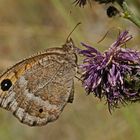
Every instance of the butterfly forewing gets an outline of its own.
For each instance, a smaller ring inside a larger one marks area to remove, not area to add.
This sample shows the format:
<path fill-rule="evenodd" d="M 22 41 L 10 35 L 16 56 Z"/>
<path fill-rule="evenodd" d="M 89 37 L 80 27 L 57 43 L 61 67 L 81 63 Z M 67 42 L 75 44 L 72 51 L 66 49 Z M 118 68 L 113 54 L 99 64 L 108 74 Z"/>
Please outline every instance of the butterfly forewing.
<path fill-rule="evenodd" d="M 23 123 L 27 124 L 31 126 L 35 126 L 44 125 L 57 119 L 65 106 L 68 102 L 72 102 L 73 97 L 73 80 L 76 73 L 76 57 L 75 53 L 70 53 L 66 52 L 63 48 L 54 48 L 50 49 L 43 53 L 22 61 L 14 66 L 3 74 L 0 79 L 1 86 L 0 95 L 0 106 L 10 111 Z"/>

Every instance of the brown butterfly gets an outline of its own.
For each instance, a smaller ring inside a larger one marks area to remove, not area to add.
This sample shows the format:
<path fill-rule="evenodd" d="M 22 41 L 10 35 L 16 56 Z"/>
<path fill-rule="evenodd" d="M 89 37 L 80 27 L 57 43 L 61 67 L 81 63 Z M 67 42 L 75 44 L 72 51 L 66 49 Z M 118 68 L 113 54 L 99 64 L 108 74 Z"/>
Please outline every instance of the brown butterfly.
<path fill-rule="evenodd" d="M 57 119 L 61 113 L 63 109 L 68 102 L 72 103 L 74 95 L 74 78 L 76 74 L 77 65 L 77 61 L 76 48 L 71 38 L 66 40 L 66 43 L 60 48 L 52 48 L 48 49 L 44 52 L 24 60 L 18 63 L 9 69 L 0 76 L 0 106 L 5 109 L 11 111 L 15 117 L 19 118 L 19 121 L 30 126 L 41 126 L 53 121 Z"/>

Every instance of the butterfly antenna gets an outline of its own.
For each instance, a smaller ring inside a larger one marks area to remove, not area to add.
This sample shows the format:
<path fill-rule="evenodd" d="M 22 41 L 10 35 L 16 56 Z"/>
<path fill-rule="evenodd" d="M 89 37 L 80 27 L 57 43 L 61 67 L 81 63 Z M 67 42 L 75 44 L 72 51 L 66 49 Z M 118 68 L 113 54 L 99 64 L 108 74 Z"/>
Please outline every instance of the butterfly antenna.
<path fill-rule="evenodd" d="M 105 34 L 97 43 L 99 43 L 103 41 L 111 30 L 115 28 L 114 27 L 113 27 L 109 29 Z M 120 28 L 116 28 L 119 32 L 118 35 L 120 35 L 121 29 Z"/>
<path fill-rule="evenodd" d="M 81 23 L 80 21 L 79 23 L 77 23 L 75 27 L 73 29 L 69 34 L 66 40 L 68 41 L 68 40 L 71 35 L 75 30 Z"/>

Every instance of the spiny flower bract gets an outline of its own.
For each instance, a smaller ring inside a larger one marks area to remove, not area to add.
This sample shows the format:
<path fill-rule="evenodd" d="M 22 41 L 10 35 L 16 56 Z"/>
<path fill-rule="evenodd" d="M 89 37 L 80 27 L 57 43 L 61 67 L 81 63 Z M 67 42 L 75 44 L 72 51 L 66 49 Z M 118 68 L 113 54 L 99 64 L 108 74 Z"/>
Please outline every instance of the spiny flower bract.
<path fill-rule="evenodd" d="M 130 40 L 133 37 L 130 35 L 128 35 L 128 31 L 123 31 L 119 36 L 117 40 L 112 44 L 108 50 L 103 53 L 100 52 L 96 49 L 90 46 L 83 43 L 82 44 L 86 49 L 78 51 L 80 55 L 81 54 L 85 57 L 83 61 L 83 64 L 79 65 L 83 72 L 82 77 L 83 85 L 87 93 L 87 94 L 92 93 L 97 97 L 100 99 L 105 98 L 109 108 L 109 111 L 113 110 L 112 109 L 120 107 L 120 104 L 124 105 L 128 102 L 135 102 L 140 100 L 140 52 L 132 49 L 126 48 L 126 42 Z"/>
<path fill-rule="evenodd" d="M 98 2 L 100 4 L 105 4 L 112 3 L 116 2 L 121 4 L 125 1 L 124 0 L 75 0 L 74 2 L 75 4 L 81 6 L 79 7 L 84 7 L 87 3 L 87 1 L 90 1 L 88 2 L 93 1 Z"/>
<path fill-rule="evenodd" d="M 75 0 L 74 2 L 75 4 L 81 6 L 79 7 L 84 6 L 85 6 L 87 2 L 87 0 Z"/>

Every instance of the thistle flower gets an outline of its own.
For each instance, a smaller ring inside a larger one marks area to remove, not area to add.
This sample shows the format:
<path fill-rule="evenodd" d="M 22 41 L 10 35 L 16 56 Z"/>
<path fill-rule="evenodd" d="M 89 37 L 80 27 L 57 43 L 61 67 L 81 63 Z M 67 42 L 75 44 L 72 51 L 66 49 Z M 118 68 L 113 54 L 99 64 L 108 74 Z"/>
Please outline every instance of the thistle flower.
<path fill-rule="evenodd" d="M 84 8 L 85 4 L 86 6 L 87 0 L 75 0 L 74 2 L 75 4 L 81 6 L 79 7 L 83 6 Z"/>
<path fill-rule="evenodd" d="M 105 4 L 117 2 L 117 3 L 121 4 L 125 1 L 123 0 L 93 0 L 99 3 L 100 4 Z"/>
<path fill-rule="evenodd" d="M 108 17 L 112 17 L 117 15 L 118 13 L 119 15 L 119 11 L 116 7 L 112 6 L 109 6 L 106 12 L 108 16 Z"/>
<path fill-rule="evenodd" d="M 100 3 L 98 4 L 103 4 L 114 3 L 116 1 L 120 3 L 121 3 L 125 0 L 75 0 L 74 2 L 75 4 L 81 6 L 79 7 L 83 6 L 84 7 L 87 3 L 87 1 L 94 1 Z"/>
<path fill-rule="evenodd" d="M 101 3 L 99 4 L 106 3 L 104 4 L 110 3 L 112 3 L 118 0 L 96 0 L 94 1 Z"/>
<path fill-rule="evenodd" d="M 79 54 L 81 54 L 85 57 L 83 61 L 83 64 L 79 67 L 83 70 L 82 77 L 83 85 L 87 93 L 88 94 L 92 93 L 97 97 L 100 99 L 104 98 L 106 101 L 108 105 L 108 106 L 110 113 L 112 109 L 120 107 L 120 105 L 124 105 L 129 102 L 135 102 L 140 100 L 140 52 L 132 49 L 125 48 L 126 42 L 130 40 L 133 37 L 130 35 L 128 35 L 128 31 L 123 31 L 119 36 L 117 40 L 110 46 L 109 50 L 108 50 L 103 53 L 100 52 L 94 48 L 83 43 L 81 44 L 87 49 L 83 50 L 79 50 Z"/>

